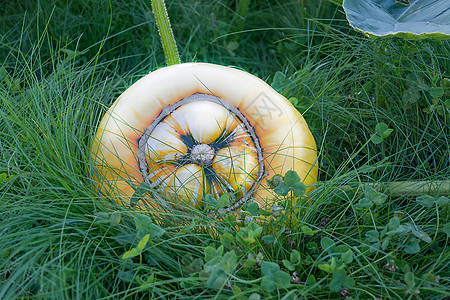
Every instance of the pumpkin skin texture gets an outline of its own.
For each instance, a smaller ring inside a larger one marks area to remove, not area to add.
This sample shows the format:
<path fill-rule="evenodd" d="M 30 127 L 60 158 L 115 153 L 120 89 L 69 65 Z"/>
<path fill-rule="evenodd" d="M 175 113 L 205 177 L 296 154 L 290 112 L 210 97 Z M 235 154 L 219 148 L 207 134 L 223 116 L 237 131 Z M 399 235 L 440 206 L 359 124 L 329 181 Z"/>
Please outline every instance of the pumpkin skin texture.
<path fill-rule="evenodd" d="M 310 186 L 316 182 L 318 174 L 316 144 L 305 120 L 289 101 L 260 79 L 246 72 L 228 67 L 204 63 L 185 63 L 158 69 L 139 80 L 124 92 L 109 109 L 101 121 L 93 141 L 90 154 L 93 165 L 92 177 L 96 191 L 123 205 L 129 205 L 136 188 L 145 181 L 166 197 L 176 196 L 176 206 L 182 210 L 184 205 L 201 208 L 204 195 L 212 194 L 218 197 L 226 192 L 236 195 L 237 203 L 231 203 L 229 210 L 237 210 L 244 201 L 255 201 L 263 208 L 270 208 L 276 198 L 265 182 L 277 174 L 284 174 L 289 170 L 296 171 L 305 185 Z M 157 210 L 167 205 L 159 199 L 149 195 L 136 204 L 137 209 L 146 209 L 150 206 Z"/>

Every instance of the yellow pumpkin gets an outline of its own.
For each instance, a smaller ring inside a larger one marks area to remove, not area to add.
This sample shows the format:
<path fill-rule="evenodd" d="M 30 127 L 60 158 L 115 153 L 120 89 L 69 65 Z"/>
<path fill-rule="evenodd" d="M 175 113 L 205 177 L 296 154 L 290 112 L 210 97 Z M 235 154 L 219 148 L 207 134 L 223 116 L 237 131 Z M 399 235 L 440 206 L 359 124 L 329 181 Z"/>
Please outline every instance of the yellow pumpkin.
<path fill-rule="evenodd" d="M 142 78 L 125 91 L 115 102 L 102 119 L 92 145 L 91 156 L 94 167 L 92 175 L 96 190 L 122 204 L 128 206 L 137 186 L 146 181 L 161 197 L 148 195 L 137 203 L 138 209 L 147 209 L 150 205 L 155 210 L 169 206 L 182 209 L 187 206 L 201 208 L 205 194 L 211 194 L 218 198 L 225 192 L 235 197 L 226 211 L 238 210 L 241 205 L 248 201 L 255 201 L 263 208 L 270 208 L 275 202 L 275 196 L 264 181 L 289 170 L 295 170 L 307 186 L 315 183 L 317 179 L 317 158 L 315 141 L 304 119 L 291 103 L 260 79 L 246 72 L 228 67 L 204 63 L 185 63 L 159 69 Z M 163 199 L 171 199 L 171 204 Z"/>

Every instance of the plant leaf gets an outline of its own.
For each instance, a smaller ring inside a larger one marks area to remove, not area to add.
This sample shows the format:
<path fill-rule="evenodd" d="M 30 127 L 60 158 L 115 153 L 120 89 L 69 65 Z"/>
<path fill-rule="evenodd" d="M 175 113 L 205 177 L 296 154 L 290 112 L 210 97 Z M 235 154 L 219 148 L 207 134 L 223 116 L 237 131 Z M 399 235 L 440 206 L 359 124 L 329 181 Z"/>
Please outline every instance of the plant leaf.
<path fill-rule="evenodd" d="M 439 98 L 443 96 L 444 94 L 444 89 L 441 87 L 432 87 L 430 90 L 430 95 L 435 98 Z"/>
<path fill-rule="evenodd" d="M 230 202 L 230 195 L 228 193 L 224 193 L 223 195 L 218 198 L 216 205 L 217 207 L 222 208 L 226 207 Z"/>
<path fill-rule="evenodd" d="M 271 87 L 277 91 L 280 92 L 287 87 L 293 84 L 293 81 L 290 79 L 286 77 L 286 75 L 279 71 L 277 71 L 274 76 L 273 80 L 271 84 Z"/>
<path fill-rule="evenodd" d="M 379 242 L 379 234 L 377 230 L 368 230 L 370 231 L 366 232 L 366 236 L 367 240 L 371 243 Z"/>
<path fill-rule="evenodd" d="M 138 244 L 138 247 L 137 248 L 140 253 L 143 250 L 147 244 L 150 237 L 150 234 L 146 234 Z"/>
<path fill-rule="evenodd" d="M 305 225 L 301 225 L 300 228 L 301 232 L 309 236 L 311 236 L 315 235 L 318 231 L 319 230 L 313 230 L 309 227 Z"/>
<path fill-rule="evenodd" d="M 389 129 L 388 125 L 383 122 L 381 122 L 377 124 L 375 128 L 375 133 L 380 136 L 382 136 L 385 131 Z"/>
<path fill-rule="evenodd" d="M 431 243 L 432 241 L 432 240 L 428 234 L 426 232 L 422 231 L 413 230 L 412 232 L 414 235 L 415 236 L 421 240 L 427 243 Z"/>
<path fill-rule="evenodd" d="M 221 262 L 221 266 L 222 266 L 224 271 L 228 273 L 232 273 L 236 267 L 237 265 L 237 256 L 234 250 L 231 251 L 226 253 L 225 254 L 223 257 Z"/>
<path fill-rule="evenodd" d="M 415 277 L 413 273 L 411 272 L 407 272 L 404 277 L 404 279 L 409 289 L 411 289 L 415 287 Z"/>
<path fill-rule="evenodd" d="M 136 248 L 132 248 L 132 249 L 124 253 L 122 257 L 123 260 L 127 260 L 126 259 L 134 257 L 140 254 L 140 251 Z"/>
<path fill-rule="evenodd" d="M 420 205 L 424 207 L 433 207 L 435 203 L 435 198 L 429 195 L 424 195 L 416 198 L 416 202 Z"/>
<path fill-rule="evenodd" d="M 295 250 L 293 250 L 290 254 L 290 263 L 291 261 L 294 265 L 298 265 L 299 264 L 301 259 L 299 251 Z"/>
<path fill-rule="evenodd" d="M 403 38 L 412 39 L 434 38 L 441 39 L 450 38 L 450 8 L 448 0 L 416 0 L 404 5 L 395 0 L 344 0 L 343 7 L 350 25 L 355 29 L 374 36 L 398 36 Z"/>
<path fill-rule="evenodd" d="M 282 288 L 286 288 L 290 283 L 291 282 L 291 278 L 289 274 L 286 272 L 279 270 L 281 271 L 276 271 L 274 275 L 275 279 L 275 283 Z"/>
<path fill-rule="evenodd" d="M 295 197 L 299 197 L 303 196 L 306 192 L 307 187 L 306 186 L 305 184 L 301 182 L 297 182 L 292 186 L 292 190 Z"/>
<path fill-rule="evenodd" d="M 207 285 L 212 288 L 215 289 L 219 289 L 223 287 L 223 286 L 226 282 L 228 277 L 224 270 L 220 268 L 215 268 L 217 269 L 214 269 L 209 278 L 207 282 Z"/>
<path fill-rule="evenodd" d="M 295 267 L 293 263 L 290 262 L 292 261 L 286 260 L 282 260 L 283 265 L 290 271 L 294 271 L 295 269 Z"/>
<path fill-rule="evenodd" d="M 271 235 L 266 235 L 262 237 L 262 240 L 267 244 L 273 243 L 276 239 Z"/>
<path fill-rule="evenodd" d="M 274 190 L 275 193 L 283 197 L 287 195 L 290 190 L 290 187 L 284 183 L 280 183 Z"/>
<path fill-rule="evenodd" d="M 353 260 L 354 258 L 354 254 L 352 250 L 350 249 L 348 250 L 344 253 L 343 253 L 341 257 L 343 262 L 346 264 L 350 264 Z"/>
<path fill-rule="evenodd" d="M 322 249 L 327 252 L 332 253 L 334 249 L 335 243 L 331 238 L 327 237 L 323 237 L 320 242 L 321 244 Z"/>
<path fill-rule="evenodd" d="M 290 187 L 294 187 L 294 185 L 300 182 L 300 178 L 297 173 L 297 172 L 290 170 L 288 171 L 287 171 L 284 177 L 284 182 Z"/>
<path fill-rule="evenodd" d="M 411 239 L 409 239 L 404 249 L 406 253 L 411 254 L 415 254 L 419 252 L 420 252 L 420 246 L 417 240 L 418 239 L 413 238 Z"/>
<path fill-rule="evenodd" d="M 149 216 L 141 214 L 137 214 L 134 218 L 135 224 L 138 231 L 139 232 L 143 233 L 142 237 L 146 234 L 150 234 L 151 239 L 157 238 L 161 236 L 165 233 L 165 230 L 152 222 L 152 220 Z"/>
<path fill-rule="evenodd" d="M 445 224 L 444 224 L 442 228 L 442 231 L 446 234 L 447 234 L 448 237 L 450 237 L 450 222 L 449 222 Z"/>
<path fill-rule="evenodd" d="M 374 144 L 378 144 L 382 143 L 383 139 L 382 137 L 376 134 L 372 134 L 371 136 L 371 140 Z"/>

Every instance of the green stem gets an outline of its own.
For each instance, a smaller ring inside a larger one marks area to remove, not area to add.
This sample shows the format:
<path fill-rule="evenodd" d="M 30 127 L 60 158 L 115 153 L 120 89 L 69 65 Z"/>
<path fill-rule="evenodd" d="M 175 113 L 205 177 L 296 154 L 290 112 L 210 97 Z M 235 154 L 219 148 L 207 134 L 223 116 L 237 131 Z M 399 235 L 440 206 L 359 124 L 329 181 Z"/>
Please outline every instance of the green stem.
<path fill-rule="evenodd" d="M 393 195 L 414 195 L 431 194 L 450 195 L 450 180 L 437 180 L 435 181 L 403 181 L 395 182 L 377 183 L 377 189 L 382 190 L 389 191 Z"/>
<path fill-rule="evenodd" d="M 181 63 L 177 48 L 176 42 L 170 25 L 170 21 L 164 1 L 165 0 L 151 0 L 151 4 L 160 36 L 162 45 L 166 60 L 168 65 L 172 65 Z"/>
<path fill-rule="evenodd" d="M 433 181 L 406 181 L 388 182 L 366 183 L 362 184 L 368 185 L 374 188 L 378 191 L 388 193 L 393 196 L 417 196 L 425 194 L 429 194 L 450 195 L 450 180 L 439 180 Z M 343 186 L 342 188 L 345 190 L 350 189 L 354 189 L 349 186 Z"/>

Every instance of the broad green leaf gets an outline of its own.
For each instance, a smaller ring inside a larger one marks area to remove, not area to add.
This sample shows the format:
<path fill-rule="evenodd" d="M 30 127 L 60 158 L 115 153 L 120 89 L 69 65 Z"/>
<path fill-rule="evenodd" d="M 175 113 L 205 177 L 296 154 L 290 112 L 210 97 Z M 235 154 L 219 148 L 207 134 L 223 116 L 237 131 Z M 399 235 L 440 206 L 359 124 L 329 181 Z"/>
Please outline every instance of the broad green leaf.
<path fill-rule="evenodd" d="M 318 250 L 318 246 L 316 242 L 308 242 L 306 245 L 306 249 L 311 253 L 317 253 L 319 249 Z"/>
<path fill-rule="evenodd" d="M 321 244 L 321 246 L 324 251 L 328 251 L 329 253 L 333 252 L 333 250 L 335 243 L 331 238 L 327 237 L 323 237 L 320 242 Z"/>
<path fill-rule="evenodd" d="M 375 128 L 375 133 L 380 136 L 382 136 L 382 135 L 385 131 L 389 129 L 388 125 L 383 122 L 381 122 L 377 124 Z"/>
<path fill-rule="evenodd" d="M 261 267 L 261 272 L 263 276 L 274 273 L 280 269 L 279 265 L 275 263 L 266 261 L 263 261 Z"/>
<path fill-rule="evenodd" d="M 208 193 L 205 197 L 205 201 L 209 207 L 210 206 L 213 207 L 213 208 L 217 206 L 217 201 L 213 195 L 209 194 Z"/>
<path fill-rule="evenodd" d="M 117 275 L 119 279 L 125 282 L 133 282 L 136 277 L 136 276 L 135 272 L 131 271 L 126 271 L 120 270 Z"/>
<path fill-rule="evenodd" d="M 234 237 L 231 233 L 227 232 L 220 237 L 220 239 L 221 243 L 225 245 L 225 246 L 230 245 L 235 242 L 235 238 Z"/>
<path fill-rule="evenodd" d="M 444 94 L 444 89 L 441 87 L 432 87 L 430 90 L 430 95 L 435 98 L 439 98 L 443 96 Z"/>
<path fill-rule="evenodd" d="M 297 173 L 297 172 L 290 170 L 288 171 L 287 171 L 284 177 L 284 181 L 289 187 L 293 187 L 296 184 L 300 182 L 300 178 Z"/>
<path fill-rule="evenodd" d="M 441 81 L 441 86 L 444 90 L 444 94 L 448 96 L 450 95 L 450 79 L 448 78 L 443 78 Z"/>
<path fill-rule="evenodd" d="M 290 254 L 290 262 L 291 262 L 295 265 L 299 264 L 301 259 L 299 251 L 295 250 L 293 250 Z"/>
<path fill-rule="evenodd" d="M 251 223 L 248 225 L 248 229 L 253 233 L 253 237 L 256 238 L 262 233 L 263 229 L 263 228 L 259 226 L 255 223 Z"/>
<path fill-rule="evenodd" d="M 343 244 L 335 246 L 333 250 L 334 250 L 334 253 L 338 253 L 342 254 L 346 252 L 350 249 L 350 246 L 348 245 Z"/>
<path fill-rule="evenodd" d="M 208 262 L 213 259 L 213 258 L 217 256 L 217 251 L 214 247 L 208 246 L 206 248 L 205 246 L 204 253 L 205 257 L 205 261 Z"/>
<path fill-rule="evenodd" d="M 372 200 L 376 205 L 381 205 L 386 201 L 387 197 L 387 195 L 383 193 L 377 193 Z"/>
<path fill-rule="evenodd" d="M 255 258 L 249 258 L 247 259 L 246 259 L 242 265 L 244 269 L 249 269 L 253 268 L 256 264 L 257 262 Z"/>
<path fill-rule="evenodd" d="M 404 248 L 405 252 L 409 254 L 415 254 L 419 252 L 420 252 L 420 246 L 417 240 L 418 239 L 413 238 L 411 239 L 409 239 Z"/>
<path fill-rule="evenodd" d="M 261 296 L 260 295 L 256 293 L 252 293 L 248 298 L 248 300 L 260 300 L 261 298 Z"/>
<path fill-rule="evenodd" d="M 134 219 L 137 230 L 143 234 L 142 236 L 146 234 L 150 234 L 150 237 L 153 239 L 162 236 L 165 232 L 165 230 L 152 222 L 152 220 L 149 216 L 141 214 L 137 214 Z"/>
<path fill-rule="evenodd" d="M 394 130 L 390 128 L 388 129 L 387 129 L 384 131 L 383 132 L 381 136 L 384 140 L 385 139 L 389 137 L 392 133 Z"/>
<path fill-rule="evenodd" d="M 378 144 L 382 143 L 383 139 L 382 137 L 376 134 L 372 134 L 371 136 L 371 140 L 374 144 Z"/>
<path fill-rule="evenodd" d="M 124 253 L 122 257 L 123 260 L 134 257 L 140 254 L 140 251 L 136 248 L 132 248 L 132 249 Z"/>
<path fill-rule="evenodd" d="M 336 293 L 338 292 L 342 289 L 342 285 L 340 280 L 339 279 L 339 278 L 334 277 L 331 281 L 329 285 L 330 292 L 331 291 Z"/>
<path fill-rule="evenodd" d="M 290 190 L 290 187 L 284 183 L 280 183 L 274 190 L 275 193 L 283 197 L 287 195 Z"/>
<path fill-rule="evenodd" d="M 445 224 L 444 224 L 442 228 L 442 231 L 446 234 L 447 234 L 448 237 L 450 237 L 450 222 L 449 222 Z"/>
<path fill-rule="evenodd" d="M 337 270 L 333 272 L 333 278 L 329 285 L 330 291 L 336 292 L 338 292 L 343 288 L 351 288 L 355 286 L 355 280 L 347 275 L 345 271 L 341 269 L 342 270 Z"/>
<path fill-rule="evenodd" d="M 291 278 L 289 274 L 287 272 L 281 271 L 276 271 L 274 275 L 275 279 L 275 283 L 280 287 L 282 288 L 286 288 L 290 283 L 291 282 Z"/>
<path fill-rule="evenodd" d="M 276 174 L 269 180 L 266 179 L 266 180 L 270 187 L 273 189 L 279 185 L 280 184 L 284 182 L 283 176 L 279 175 L 281 174 Z"/>
<path fill-rule="evenodd" d="M 426 207 L 433 207 L 435 203 L 435 198 L 429 195 L 424 195 L 416 198 L 416 202 L 420 205 Z"/>
<path fill-rule="evenodd" d="M 317 280 L 315 279 L 314 275 L 309 275 L 306 281 L 306 282 L 308 286 L 312 286 L 316 284 L 317 284 Z"/>
<path fill-rule="evenodd" d="M 276 287 L 275 284 L 275 278 L 273 273 L 263 276 L 261 283 L 261 286 L 265 291 L 270 292 L 274 291 Z"/>
<path fill-rule="evenodd" d="M 321 263 L 323 264 L 318 264 L 318 268 L 323 271 L 327 273 L 332 273 L 334 271 L 334 267 L 330 264 L 326 263 Z"/>
<path fill-rule="evenodd" d="M 396 0 L 343 0 L 343 7 L 350 25 L 355 29 L 374 36 L 398 36 L 403 38 L 412 39 L 434 38 L 441 39 L 450 38 L 450 6 L 448 0 L 412 0 L 408 2 L 400 2 Z"/>
<path fill-rule="evenodd" d="M 432 241 L 432 240 L 428 234 L 426 232 L 422 231 L 413 230 L 412 232 L 414 235 L 415 236 L 421 240 L 427 243 L 431 243 Z"/>
<path fill-rule="evenodd" d="M 216 204 L 218 208 L 223 208 L 229 205 L 230 201 L 230 197 L 228 193 L 225 193 L 218 199 Z"/>
<path fill-rule="evenodd" d="M 388 226 L 389 230 L 393 231 L 397 229 L 400 225 L 400 219 L 397 217 L 392 217 L 389 221 Z"/>
<path fill-rule="evenodd" d="M 343 262 L 346 264 L 350 264 L 353 260 L 354 258 L 354 254 L 352 250 L 350 248 L 349 250 L 344 253 L 343 253 L 341 257 Z"/>
<path fill-rule="evenodd" d="M 330 283 L 329 287 L 331 292 L 338 292 L 343 288 L 351 288 L 355 286 L 355 282 L 353 278 L 349 277 L 344 270 L 340 269 L 342 270 L 337 270 L 333 272 L 333 278 Z"/>
<path fill-rule="evenodd" d="M 233 251 L 227 252 L 223 257 L 221 262 L 221 266 L 222 266 L 224 271 L 228 273 L 232 273 L 235 269 L 237 265 L 237 256 L 234 250 Z"/>
<path fill-rule="evenodd" d="M 444 207 L 450 205 L 450 199 L 444 196 L 439 197 L 436 201 L 436 203 L 439 205 L 437 206 Z"/>
<path fill-rule="evenodd" d="M 282 260 L 283 265 L 290 271 L 294 271 L 295 270 L 295 266 L 294 265 L 291 261 L 287 260 Z"/>
<path fill-rule="evenodd" d="M 334 256 L 328 261 L 330 262 L 326 263 L 323 263 L 318 265 L 318 268 L 325 272 L 330 273 L 336 270 L 340 269 L 344 266 L 339 260 L 338 262 Z"/>
<path fill-rule="evenodd" d="M 247 205 L 247 209 L 246 209 L 251 215 L 256 216 L 258 213 L 259 207 L 257 203 L 256 202 L 252 202 Z"/>
<path fill-rule="evenodd" d="M 393 129 L 390 129 L 387 124 L 383 123 L 385 122 L 381 122 L 377 124 L 375 128 L 375 135 L 374 133 L 371 137 L 372 142 L 376 144 L 378 144 L 383 140 L 390 136 L 393 131 Z"/>
<path fill-rule="evenodd" d="M 294 97 L 290 97 L 288 100 L 295 106 L 299 104 L 299 102 L 298 98 Z"/>
<path fill-rule="evenodd" d="M 318 232 L 318 230 L 313 230 L 309 227 L 305 225 L 301 225 L 300 228 L 301 232 L 309 236 L 312 236 Z"/>
<path fill-rule="evenodd" d="M 274 76 L 273 80 L 271 84 L 271 87 L 279 92 L 280 92 L 287 87 L 293 84 L 293 81 L 290 79 L 286 77 L 286 75 L 279 71 L 277 71 Z"/>
<path fill-rule="evenodd" d="M 369 198 L 365 197 L 361 199 L 360 200 L 358 203 L 359 207 L 363 209 L 366 209 L 371 207 L 373 203 L 372 202 Z"/>
<path fill-rule="evenodd" d="M 116 211 L 112 213 L 109 218 L 109 222 L 112 224 L 119 224 L 121 219 L 121 213 L 120 211 Z"/>
<path fill-rule="evenodd" d="M 374 204 L 379 205 L 383 204 L 386 201 L 387 197 L 388 196 L 383 193 L 377 191 L 377 190 L 372 187 L 368 185 L 365 185 L 364 188 L 364 194 L 366 198 L 371 200 Z"/>
<path fill-rule="evenodd" d="M 420 98 L 420 94 L 418 89 L 415 87 L 409 87 L 404 93 L 402 98 L 405 108 L 409 108 L 410 105 L 418 102 Z"/>
<path fill-rule="evenodd" d="M 228 276 L 225 272 L 225 271 L 220 268 L 216 268 L 211 274 L 207 282 L 207 285 L 211 288 L 215 289 L 219 289 L 223 287 L 223 286 L 226 282 L 228 278 Z"/>
<path fill-rule="evenodd" d="M 273 243 L 276 239 L 271 235 L 266 235 L 262 237 L 262 240 L 267 244 Z"/>
<path fill-rule="evenodd" d="M 137 248 L 140 253 L 143 250 L 147 244 L 150 237 L 150 234 L 146 234 L 138 244 L 138 247 Z"/>
<path fill-rule="evenodd" d="M 263 276 L 262 282 L 261 283 L 261 287 L 265 290 L 269 292 L 270 292 L 274 291 L 276 287 L 275 284 L 275 273 L 280 270 L 279 265 L 275 263 L 271 262 L 263 261 L 261 267 L 261 272 Z"/>
<path fill-rule="evenodd" d="M 415 277 L 413 273 L 411 272 L 407 272 L 404 277 L 404 279 L 409 289 L 413 289 L 415 286 Z"/>
<path fill-rule="evenodd" d="M 295 183 L 292 187 L 292 190 L 295 197 L 299 197 L 303 196 L 306 192 L 307 187 L 306 186 L 304 183 L 301 182 L 297 182 L 299 183 Z"/>
<path fill-rule="evenodd" d="M 243 297 L 239 298 L 239 297 L 242 293 L 242 291 L 237 285 L 233 285 L 232 290 L 233 295 L 236 296 L 237 299 L 246 299 Z"/>
<path fill-rule="evenodd" d="M 411 230 L 411 227 L 406 225 L 399 225 L 397 228 L 391 231 L 387 232 L 387 235 L 403 234 L 404 235 L 408 234 Z"/>
<path fill-rule="evenodd" d="M 374 243 L 379 241 L 379 234 L 377 230 L 368 230 L 370 231 L 366 232 L 366 236 L 367 240 L 371 243 Z"/>

